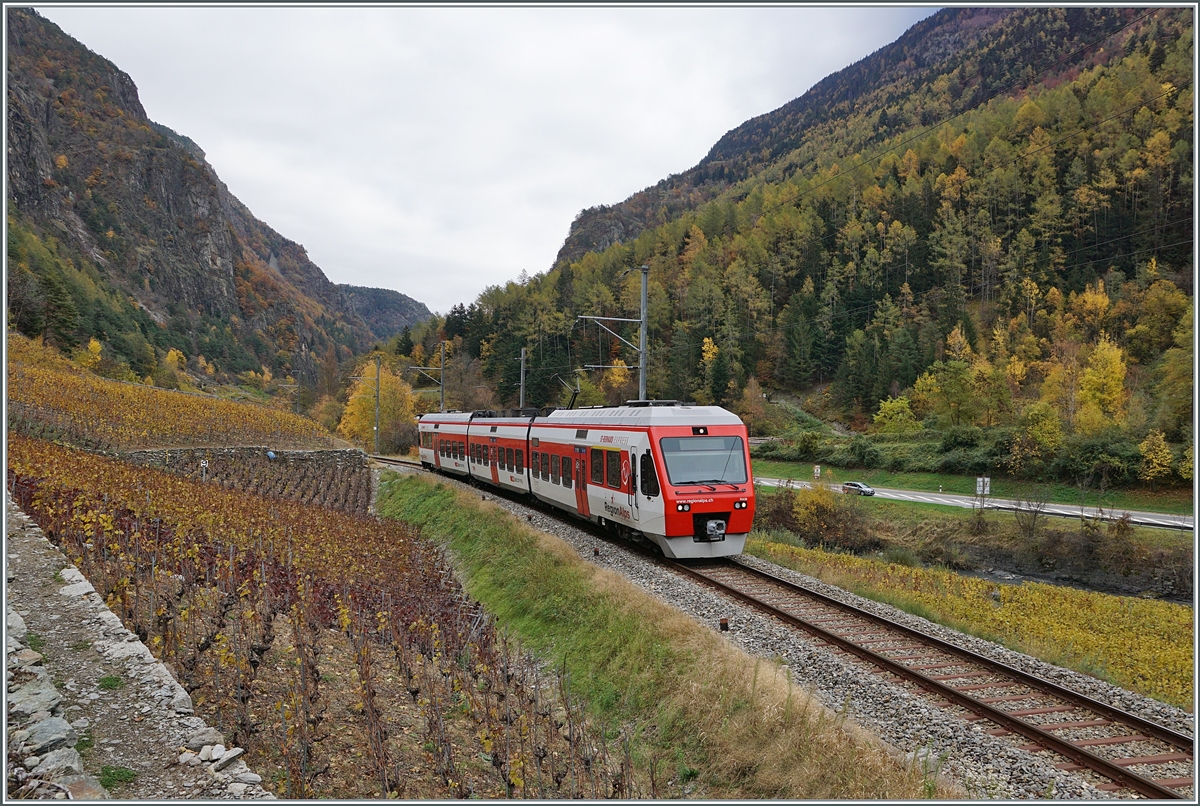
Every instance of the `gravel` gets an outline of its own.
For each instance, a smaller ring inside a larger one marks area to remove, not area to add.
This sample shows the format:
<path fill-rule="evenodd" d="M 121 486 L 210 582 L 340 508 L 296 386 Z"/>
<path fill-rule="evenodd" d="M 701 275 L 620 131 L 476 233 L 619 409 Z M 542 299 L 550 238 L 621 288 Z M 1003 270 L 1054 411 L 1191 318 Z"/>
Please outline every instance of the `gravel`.
<path fill-rule="evenodd" d="M 573 546 L 582 559 L 620 574 L 715 631 L 721 618 L 728 618 L 727 638 L 750 654 L 788 666 L 794 681 L 827 707 L 881 738 L 917 764 L 958 784 L 973 799 L 1073 798 L 1111 800 L 1114 795 L 1097 789 L 1080 776 L 1055 770 L 1050 762 L 1013 746 L 1026 742 L 987 735 L 988 723 L 982 729 L 961 719 L 959 710 L 937 707 L 899 685 L 883 680 L 863 666 L 815 646 L 809 639 L 766 616 L 753 613 L 697 583 L 683 579 L 630 550 L 535 509 L 446 478 L 446 482 L 483 495 L 511 513 Z M 1193 736 L 1194 716 L 1180 709 L 938 625 L 880 603 L 867 600 L 803 574 L 745 555 L 738 561 L 775 574 L 1043 678 L 1113 706 Z"/>

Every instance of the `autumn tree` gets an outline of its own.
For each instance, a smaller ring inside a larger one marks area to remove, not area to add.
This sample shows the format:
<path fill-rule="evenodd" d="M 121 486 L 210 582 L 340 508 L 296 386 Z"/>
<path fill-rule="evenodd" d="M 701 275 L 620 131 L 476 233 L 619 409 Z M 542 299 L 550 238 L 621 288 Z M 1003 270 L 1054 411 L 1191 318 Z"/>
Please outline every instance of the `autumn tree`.
<path fill-rule="evenodd" d="M 1194 330 L 1193 319 L 1193 305 L 1189 302 L 1173 333 L 1174 345 L 1164 352 L 1157 370 L 1158 414 L 1157 422 L 1159 427 L 1166 432 L 1174 435 L 1191 422 L 1193 411 Z"/>
<path fill-rule="evenodd" d="M 1192 481 L 1194 473 L 1194 446 L 1190 444 L 1185 450 L 1177 469 L 1178 474 L 1180 478 L 1186 481 Z"/>
<path fill-rule="evenodd" d="M 396 453 L 406 450 L 415 443 L 416 433 L 413 390 L 410 385 L 395 374 L 386 362 L 381 364 L 379 374 L 379 431 L 378 450 L 383 453 Z M 375 450 L 376 377 L 374 360 L 369 355 L 366 360 L 360 362 L 355 373 L 358 377 L 352 389 L 337 429 L 339 435 L 368 451 Z"/>
<path fill-rule="evenodd" d="M 1152 492 L 1156 489 L 1157 481 L 1170 475 L 1172 471 L 1173 456 L 1169 447 L 1166 442 L 1163 432 L 1154 429 L 1139 445 L 1139 450 L 1142 456 L 1142 461 L 1138 476 L 1142 480 L 1150 483 Z"/>
<path fill-rule="evenodd" d="M 1006 463 L 1015 475 L 1038 475 L 1053 461 L 1064 441 L 1061 421 L 1055 408 L 1045 402 L 1039 401 L 1029 405 L 1022 414 L 1017 433 L 1012 443 Z"/>
<path fill-rule="evenodd" d="M 1122 424 L 1125 420 L 1127 392 L 1125 388 L 1126 366 L 1123 350 L 1104 334 L 1096 345 L 1081 375 L 1079 385 L 1080 407 L 1076 422 L 1076 429 L 1083 434 L 1094 434 L 1108 427 Z"/>
<path fill-rule="evenodd" d="M 873 422 L 878 433 L 903 434 L 911 433 L 922 430 L 922 425 L 916 419 L 910 407 L 908 397 L 893 398 L 889 396 L 886 400 L 880 402 L 878 413 L 874 415 Z"/>

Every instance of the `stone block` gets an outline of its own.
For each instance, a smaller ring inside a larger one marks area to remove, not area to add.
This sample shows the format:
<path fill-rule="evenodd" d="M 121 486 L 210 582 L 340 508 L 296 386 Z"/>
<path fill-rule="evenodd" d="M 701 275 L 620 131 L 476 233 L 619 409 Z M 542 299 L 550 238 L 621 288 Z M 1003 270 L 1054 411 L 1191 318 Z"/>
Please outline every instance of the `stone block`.
<path fill-rule="evenodd" d="M 63 719 L 59 717 L 51 717 L 33 724 L 28 730 L 28 735 L 26 739 L 27 751 L 33 754 L 40 755 L 62 747 L 73 746 L 78 739 L 76 731 Z"/>
<path fill-rule="evenodd" d="M 83 762 L 79 753 L 73 747 L 64 747 L 53 751 L 43 757 L 36 769 L 37 775 L 57 781 L 66 776 L 84 774 Z"/>
<path fill-rule="evenodd" d="M 236 747 L 225 751 L 219 760 L 214 761 L 213 766 L 214 770 L 223 770 L 245 753 L 244 748 Z"/>
<path fill-rule="evenodd" d="M 9 716 L 18 719 L 27 719 L 39 712 L 50 711 L 61 702 L 61 696 L 51 681 L 44 679 L 35 679 L 17 689 L 8 696 Z"/>
<path fill-rule="evenodd" d="M 204 726 L 194 731 L 188 738 L 184 745 L 190 750 L 197 751 L 206 745 L 214 745 L 223 743 L 223 738 L 220 732 L 209 726 Z"/>
<path fill-rule="evenodd" d="M 59 590 L 59 594 L 65 596 L 70 597 L 81 596 L 95 591 L 94 587 L 86 580 L 67 585 Z"/>
<path fill-rule="evenodd" d="M 27 633 L 27 627 L 22 617 L 14 611 L 9 610 L 6 617 L 7 635 L 11 638 L 19 640 L 23 640 Z"/>
<path fill-rule="evenodd" d="M 71 775 L 55 782 L 66 788 L 73 800 L 104 800 L 110 798 L 108 792 L 102 787 L 97 779 L 88 775 Z"/>

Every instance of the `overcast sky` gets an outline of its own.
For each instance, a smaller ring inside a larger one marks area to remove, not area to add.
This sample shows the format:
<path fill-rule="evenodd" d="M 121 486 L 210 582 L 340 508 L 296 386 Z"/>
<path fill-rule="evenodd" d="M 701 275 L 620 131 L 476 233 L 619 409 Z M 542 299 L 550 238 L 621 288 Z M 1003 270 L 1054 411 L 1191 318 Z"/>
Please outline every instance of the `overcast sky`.
<path fill-rule="evenodd" d="M 444 314 L 454 303 L 471 303 L 485 287 L 549 270 L 574 218 L 585 207 L 615 203 L 697 163 L 724 133 L 803 94 L 812 84 L 893 41 L 936 7 L 887 5 L 862 7 L 468 8 L 368 7 L 37 7 L 38 12 L 133 77 L 148 116 L 197 142 L 225 184 L 260 220 L 301 245 L 332 281 L 399 290 Z"/>

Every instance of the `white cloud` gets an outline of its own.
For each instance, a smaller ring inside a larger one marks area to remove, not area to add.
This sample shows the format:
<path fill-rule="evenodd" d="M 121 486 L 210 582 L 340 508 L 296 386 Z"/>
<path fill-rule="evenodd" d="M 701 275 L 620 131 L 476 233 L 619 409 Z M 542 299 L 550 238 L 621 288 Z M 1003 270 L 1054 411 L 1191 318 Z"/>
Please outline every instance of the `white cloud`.
<path fill-rule="evenodd" d="M 132 76 L 149 117 L 197 141 L 225 183 L 258 217 L 306 249 L 333 281 L 394 288 L 441 310 L 473 300 L 484 287 L 549 268 L 579 209 L 614 202 L 696 164 L 723 134 L 751 117 L 773 110 L 802 93 L 822 78 L 884 46 L 934 9 L 884 5 L 867 7 L 666 8 L 144 7 L 47 7 L 38 11 Z"/>

